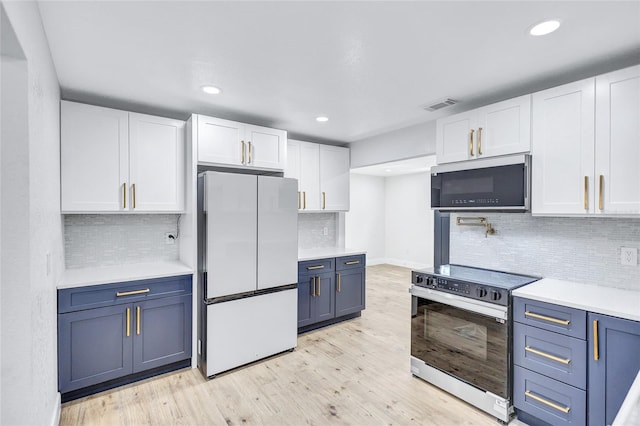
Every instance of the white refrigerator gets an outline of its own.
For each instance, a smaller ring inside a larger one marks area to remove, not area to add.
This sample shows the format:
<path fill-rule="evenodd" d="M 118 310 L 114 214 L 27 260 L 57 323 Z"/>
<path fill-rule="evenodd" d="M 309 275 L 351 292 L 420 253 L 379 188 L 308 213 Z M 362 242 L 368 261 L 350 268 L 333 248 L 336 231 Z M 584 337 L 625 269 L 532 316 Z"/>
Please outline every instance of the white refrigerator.
<path fill-rule="evenodd" d="M 287 350 L 295 349 L 297 341 L 297 181 L 289 178 L 208 171 L 198 176 L 198 213 L 200 294 L 199 349 L 199 367 L 205 376 L 211 378 L 217 374 Z"/>

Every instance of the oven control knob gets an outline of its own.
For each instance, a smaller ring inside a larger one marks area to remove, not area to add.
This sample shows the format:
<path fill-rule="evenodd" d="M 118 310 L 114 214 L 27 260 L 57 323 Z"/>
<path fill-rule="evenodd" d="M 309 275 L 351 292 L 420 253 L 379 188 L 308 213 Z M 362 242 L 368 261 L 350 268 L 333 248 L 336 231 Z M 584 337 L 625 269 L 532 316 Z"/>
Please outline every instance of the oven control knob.
<path fill-rule="evenodd" d="M 490 296 L 491 300 L 496 301 L 500 300 L 502 298 L 502 294 L 498 291 L 491 291 L 491 295 Z"/>
<path fill-rule="evenodd" d="M 418 275 L 416 275 L 416 283 L 421 283 L 425 280 L 424 279 L 422 276 Z"/>
<path fill-rule="evenodd" d="M 485 288 L 479 287 L 480 288 L 476 288 L 475 293 L 476 291 L 476 296 L 480 297 L 481 298 L 485 297 L 487 295 L 487 291 Z"/>

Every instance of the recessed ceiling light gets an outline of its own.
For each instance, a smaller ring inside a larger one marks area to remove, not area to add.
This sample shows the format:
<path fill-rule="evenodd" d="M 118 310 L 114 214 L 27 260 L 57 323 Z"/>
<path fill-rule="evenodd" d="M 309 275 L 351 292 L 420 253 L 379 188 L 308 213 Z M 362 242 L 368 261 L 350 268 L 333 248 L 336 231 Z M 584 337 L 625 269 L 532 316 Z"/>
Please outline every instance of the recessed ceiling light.
<path fill-rule="evenodd" d="M 219 88 L 218 87 L 205 85 L 201 87 L 202 91 L 208 94 L 219 94 L 221 93 L 221 89 Z"/>
<path fill-rule="evenodd" d="M 316 116 L 316 121 L 321 122 L 327 122 L 329 120 L 328 117 L 322 116 L 318 116 L 317 118 Z"/>
<path fill-rule="evenodd" d="M 560 26 L 560 20 L 548 20 L 537 24 L 530 28 L 529 33 L 534 36 L 540 36 L 549 34 L 557 30 Z"/>
<path fill-rule="evenodd" d="M 386 169 L 383 171 L 387 172 L 391 172 L 394 170 L 390 169 Z"/>

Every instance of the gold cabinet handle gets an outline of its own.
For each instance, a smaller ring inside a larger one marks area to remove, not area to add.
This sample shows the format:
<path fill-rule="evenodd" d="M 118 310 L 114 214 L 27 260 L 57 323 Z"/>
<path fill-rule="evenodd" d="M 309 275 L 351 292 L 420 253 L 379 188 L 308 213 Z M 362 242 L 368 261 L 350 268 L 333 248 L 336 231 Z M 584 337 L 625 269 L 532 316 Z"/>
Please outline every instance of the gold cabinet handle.
<path fill-rule="evenodd" d="M 601 175 L 599 177 L 599 210 L 603 211 L 603 193 L 604 181 L 604 177 L 605 176 Z"/>
<path fill-rule="evenodd" d="M 125 292 L 117 292 L 116 295 L 117 297 L 135 295 L 142 294 L 150 292 L 150 290 L 148 287 L 147 289 L 137 290 Z"/>
<path fill-rule="evenodd" d="M 248 164 L 251 164 L 252 162 L 252 145 L 251 141 L 248 141 Z"/>
<path fill-rule="evenodd" d="M 528 311 L 525 311 L 525 316 L 531 317 L 563 325 L 568 325 L 570 324 L 570 320 L 563 320 L 556 318 L 543 315 Z"/>
<path fill-rule="evenodd" d="M 321 294 L 321 279 L 318 275 L 316 278 L 317 288 L 317 296 L 320 296 Z"/>
<path fill-rule="evenodd" d="M 471 129 L 469 135 L 469 150 L 470 156 L 474 156 L 473 147 L 473 141 L 474 129 Z"/>
<path fill-rule="evenodd" d="M 303 191 L 303 209 L 306 209 L 306 191 Z"/>
<path fill-rule="evenodd" d="M 129 337 L 130 335 L 130 308 L 127 308 L 126 311 L 126 337 Z"/>
<path fill-rule="evenodd" d="M 339 294 L 341 291 L 341 274 L 339 273 L 337 273 L 337 290 Z"/>
<path fill-rule="evenodd" d="M 132 184 L 132 188 L 133 204 L 133 209 L 137 208 L 136 207 L 136 184 Z"/>
<path fill-rule="evenodd" d="M 301 207 L 301 193 L 302 192 L 298 191 L 298 208 L 300 211 Z"/>
<path fill-rule="evenodd" d="M 326 209 L 326 192 L 322 192 L 323 202 L 322 210 Z"/>
<path fill-rule="evenodd" d="M 570 409 L 570 407 L 562 406 L 560 405 L 547 400 L 547 399 L 543 398 L 532 393 L 531 391 L 527 390 L 526 392 L 525 390 L 525 395 L 535 400 L 555 409 L 564 413 L 569 413 Z"/>
<path fill-rule="evenodd" d="M 584 179 L 584 209 L 587 210 L 589 209 L 588 188 L 589 187 L 588 180 L 588 176 L 585 176 Z"/>
<path fill-rule="evenodd" d="M 127 208 L 127 204 L 126 202 L 127 198 L 126 191 L 127 193 L 126 189 L 127 185 L 126 183 L 127 182 L 123 183 L 123 209 L 125 209 Z"/>
<path fill-rule="evenodd" d="M 352 261 L 344 262 L 345 265 L 351 265 L 358 264 L 361 262 L 358 260 L 354 261 Z"/>
<path fill-rule="evenodd" d="M 245 152 L 246 146 L 245 148 L 245 143 L 242 139 L 241 144 L 241 163 L 244 164 L 245 164 Z"/>
<path fill-rule="evenodd" d="M 139 335 L 140 335 L 141 320 L 141 310 L 140 306 L 137 306 L 136 309 L 137 319 L 136 330 L 136 334 Z"/>
<path fill-rule="evenodd" d="M 326 266 L 322 265 L 318 265 L 314 266 L 311 266 L 307 267 L 307 270 L 313 270 L 322 269 Z"/>
<path fill-rule="evenodd" d="M 477 145 L 478 155 L 482 155 L 482 132 L 483 128 L 481 126 L 478 130 Z"/>
<path fill-rule="evenodd" d="M 312 297 L 316 297 L 316 277 L 313 277 L 311 278 L 312 282 Z"/>
<path fill-rule="evenodd" d="M 547 353 L 530 347 L 526 346 L 524 350 L 546 358 L 565 364 L 569 364 L 571 360 L 568 358 L 561 358 Z"/>
<path fill-rule="evenodd" d="M 594 360 L 597 361 L 599 360 L 599 356 L 598 345 L 599 347 L 598 340 L 598 320 L 594 320 L 593 323 L 593 340 Z"/>

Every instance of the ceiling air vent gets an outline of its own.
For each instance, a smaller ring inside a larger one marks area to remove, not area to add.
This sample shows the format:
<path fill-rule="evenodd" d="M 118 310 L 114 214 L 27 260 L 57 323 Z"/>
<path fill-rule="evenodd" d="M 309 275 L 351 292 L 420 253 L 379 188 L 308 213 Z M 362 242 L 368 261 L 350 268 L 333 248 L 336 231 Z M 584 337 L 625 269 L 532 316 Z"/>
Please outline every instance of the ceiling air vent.
<path fill-rule="evenodd" d="M 430 112 L 436 111 L 443 108 L 451 106 L 457 103 L 458 101 L 448 98 L 444 98 L 434 101 L 433 101 L 423 106 L 422 108 Z"/>

